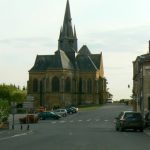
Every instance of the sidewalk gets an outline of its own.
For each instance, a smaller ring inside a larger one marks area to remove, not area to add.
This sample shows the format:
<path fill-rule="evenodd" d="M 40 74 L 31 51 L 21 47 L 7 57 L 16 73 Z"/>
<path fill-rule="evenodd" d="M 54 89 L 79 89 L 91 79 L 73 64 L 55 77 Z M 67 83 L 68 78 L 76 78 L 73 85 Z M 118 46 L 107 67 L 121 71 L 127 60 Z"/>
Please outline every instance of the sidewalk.
<path fill-rule="evenodd" d="M 4 140 L 16 137 L 26 135 L 32 132 L 32 130 L 28 129 L 30 130 L 27 130 L 27 126 L 24 125 L 22 131 L 20 126 L 15 127 L 15 129 L 10 129 L 0 130 L 0 141 L 3 140 Z"/>
<path fill-rule="evenodd" d="M 144 128 L 144 133 L 149 136 L 150 136 L 150 127 L 145 129 Z"/>

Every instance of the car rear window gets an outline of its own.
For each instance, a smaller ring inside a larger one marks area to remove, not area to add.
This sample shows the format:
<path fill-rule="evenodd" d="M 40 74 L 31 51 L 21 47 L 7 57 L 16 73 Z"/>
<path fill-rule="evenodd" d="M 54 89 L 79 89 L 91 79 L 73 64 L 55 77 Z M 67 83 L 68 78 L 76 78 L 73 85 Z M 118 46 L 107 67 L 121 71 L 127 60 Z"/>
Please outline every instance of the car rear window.
<path fill-rule="evenodd" d="M 140 113 L 126 113 L 125 116 L 125 118 L 132 118 L 141 119 L 142 117 Z"/>

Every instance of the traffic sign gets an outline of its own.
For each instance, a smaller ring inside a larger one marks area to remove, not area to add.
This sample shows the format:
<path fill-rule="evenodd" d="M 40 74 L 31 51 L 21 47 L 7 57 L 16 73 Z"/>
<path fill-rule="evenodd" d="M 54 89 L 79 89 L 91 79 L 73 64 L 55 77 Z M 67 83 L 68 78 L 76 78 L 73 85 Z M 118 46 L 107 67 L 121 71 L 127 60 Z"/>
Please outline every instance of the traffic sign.
<path fill-rule="evenodd" d="M 34 97 L 30 95 L 27 96 L 27 101 L 33 101 L 34 99 Z"/>
<path fill-rule="evenodd" d="M 23 108 L 33 108 L 33 102 L 24 102 L 23 104 Z"/>

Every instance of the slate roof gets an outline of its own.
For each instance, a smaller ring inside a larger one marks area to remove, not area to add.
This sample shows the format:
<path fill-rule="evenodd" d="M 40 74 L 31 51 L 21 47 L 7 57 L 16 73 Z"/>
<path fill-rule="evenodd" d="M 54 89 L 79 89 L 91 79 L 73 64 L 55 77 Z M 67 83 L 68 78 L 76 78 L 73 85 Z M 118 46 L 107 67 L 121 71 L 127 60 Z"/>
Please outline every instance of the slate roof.
<path fill-rule="evenodd" d="M 93 72 L 97 71 L 100 67 L 101 63 L 100 65 L 102 54 L 92 54 L 86 45 L 84 45 L 80 50 L 75 60 L 76 62 L 75 61 L 76 66 L 73 66 L 71 62 L 67 56 L 64 51 L 60 50 L 57 50 L 55 53 L 55 55 L 37 55 L 36 60 L 34 65 L 29 72 L 36 72 L 45 71 L 51 69 L 65 69 L 74 70 L 76 69 L 80 71 L 89 72 Z"/>
<path fill-rule="evenodd" d="M 94 72 L 98 69 L 90 57 L 91 56 L 85 55 L 78 55 L 76 59 L 77 63 L 77 65 L 80 71 L 85 71 L 86 73 L 86 71 L 90 72 Z"/>
<path fill-rule="evenodd" d="M 87 46 L 85 45 L 83 45 L 79 51 L 78 53 L 81 55 L 90 55 L 91 53 Z"/>
<path fill-rule="evenodd" d="M 34 65 L 29 71 L 29 72 L 32 71 L 38 72 L 39 71 L 45 71 L 49 69 L 74 69 L 73 66 L 70 61 L 66 55 L 62 50 L 59 50 L 55 52 L 55 55 L 37 55 L 36 60 Z"/>

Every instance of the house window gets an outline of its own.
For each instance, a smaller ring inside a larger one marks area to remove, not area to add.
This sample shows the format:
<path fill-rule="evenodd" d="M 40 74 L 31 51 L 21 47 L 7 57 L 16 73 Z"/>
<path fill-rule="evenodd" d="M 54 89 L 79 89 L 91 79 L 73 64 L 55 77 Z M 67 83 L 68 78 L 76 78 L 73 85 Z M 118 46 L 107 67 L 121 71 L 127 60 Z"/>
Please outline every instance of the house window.
<path fill-rule="evenodd" d="M 38 81 L 39 80 L 35 79 L 33 81 L 33 92 L 37 92 L 38 90 Z"/>
<path fill-rule="evenodd" d="M 52 80 L 52 91 L 55 92 L 59 92 L 60 90 L 60 82 L 58 77 L 54 77 Z"/>
<path fill-rule="evenodd" d="M 65 92 L 70 92 L 71 90 L 71 81 L 69 77 L 67 77 L 65 81 Z"/>

